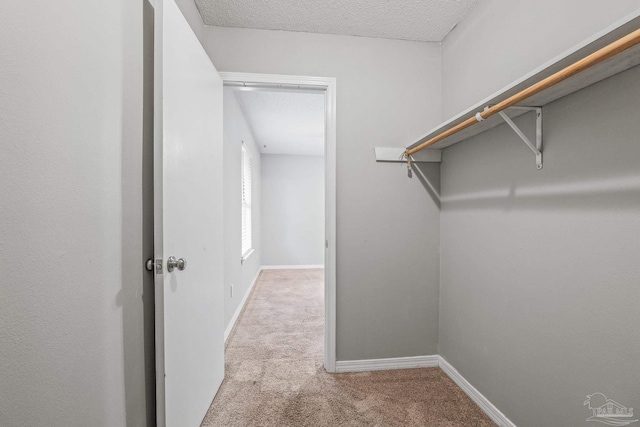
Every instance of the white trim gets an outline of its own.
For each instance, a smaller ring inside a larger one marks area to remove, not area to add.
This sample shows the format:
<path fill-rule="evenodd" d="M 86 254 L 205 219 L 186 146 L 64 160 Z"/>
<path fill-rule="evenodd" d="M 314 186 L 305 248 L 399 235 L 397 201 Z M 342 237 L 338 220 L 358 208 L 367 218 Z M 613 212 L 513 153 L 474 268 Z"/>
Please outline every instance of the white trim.
<path fill-rule="evenodd" d="M 246 253 L 241 256 L 241 264 L 242 266 L 255 251 L 255 249 L 253 248 L 251 248 L 247 250 Z"/>
<path fill-rule="evenodd" d="M 241 229 L 241 265 L 245 262 L 253 250 L 253 216 L 252 203 L 253 181 L 253 168 L 251 155 L 244 141 L 241 142 L 241 165 L 240 169 L 241 175 L 241 202 L 242 200 L 241 221 L 242 226 Z"/>
<path fill-rule="evenodd" d="M 241 83 L 264 84 L 265 86 L 282 84 L 285 85 L 291 85 L 302 86 L 298 89 L 305 89 L 305 86 L 310 86 L 310 89 L 317 89 L 326 90 L 331 84 L 335 84 L 336 79 L 331 77 L 298 76 L 290 75 L 267 74 L 235 72 L 221 72 L 219 74 L 224 83 L 236 82 Z"/>
<path fill-rule="evenodd" d="M 510 420 L 494 405 L 472 385 L 449 363 L 442 356 L 436 355 L 431 355 L 427 356 L 403 357 L 396 358 L 341 361 L 336 362 L 336 373 L 360 372 L 364 372 L 380 370 L 390 370 L 420 368 L 438 367 L 454 381 L 491 420 L 501 427 L 518 427 Z"/>
<path fill-rule="evenodd" d="M 325 98 L 326 102 L 326 123 L 325 164 L 325 238 L 327 242 L 325 252 L 325 325 L 324 366 L 327 371 L 331 373 L 336 371 L 336 265 L 336 242 L 337 238 L 336 225 L 336 133 L 336 107 L 337 85 L 335 78 L 325 79 L 327 86 Z"/>
<path fill-rule="evenodd" d="M 262 270 L 271 270 L 292 269 L 324 269 L 324 265 L 268 265 L 266 266 L 261 266 Z"/>
<path fill-rule="evenodd" d="M 472 385 L 450 364 L 441 356 L 439 356 L 439 365 L 442 370 L 482 409 L 485 414 L 501 427 L 516 427 L 516 425 L 510 420 L 494 405 Z"/>
<path fill-rule="evenodd" d="M 225 344 L 232 331 L 240 315 L 247 301 L 250 294 L 256 283 L 262 269 L 263 268 L 259 268 L 251 284 L 247 290 L 235 312 L 232 317 L 224 333 L 224 338 Z"/>
<path fill-rule="evenodd" d="M 403 357 L 394 358 L 361 360 L 341 361 L 336 361 L 336 372 L 340 373 L 351 372 L 362 372 L 380 370 L 385 370 L 408 369 L 416 368 L 439 367 L 439 355 L 429 355 L 427 356 Z"/>
<path fill-rule="evenodd" d="M 325 112 L 326 122 L 325 145 L 325 237 L 327 241 L 325 252 L 325 321 L 324 366 L 328 372 L 336 372 L 336 102 L 337 86 L 336 79 L 331 77 L 318 77 L 226 72 L 219 72 L 223 82 L 238 82 L 269 85 L 295 85 L 302 89 L 325 90 Z"/>

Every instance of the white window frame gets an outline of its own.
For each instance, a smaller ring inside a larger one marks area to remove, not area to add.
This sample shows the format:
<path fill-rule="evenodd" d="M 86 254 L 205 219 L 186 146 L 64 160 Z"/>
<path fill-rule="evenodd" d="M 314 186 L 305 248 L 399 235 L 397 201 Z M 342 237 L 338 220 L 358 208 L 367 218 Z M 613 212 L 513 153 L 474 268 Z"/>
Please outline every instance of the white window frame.
<path fill-rule="evenodd" d="M 241 216 L 242 214 L 241 223 L 242 227 L 241 236 L 241 263 L 244 263 L 247 259 L 254 251 L 253 246 L 252 195 L 253 190 L 252 167 L 251 155 L 243 141 L 241 149 Z M 249 241 L 247 246 L 246 239 Z M 246 222 L 248 219 L 248 225 Z"/>

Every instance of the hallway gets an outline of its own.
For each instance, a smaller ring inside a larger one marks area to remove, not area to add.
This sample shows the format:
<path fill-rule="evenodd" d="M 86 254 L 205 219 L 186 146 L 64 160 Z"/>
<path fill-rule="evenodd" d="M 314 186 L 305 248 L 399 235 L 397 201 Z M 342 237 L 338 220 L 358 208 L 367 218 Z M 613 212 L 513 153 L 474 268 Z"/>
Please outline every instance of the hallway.
<path fill-rule="evenodd" d="M 202 424 L 207 427 L 220 426 L 439 426 L 490 426 L 494 425 L 478 407 L 438 368 L 416 369 L 363 373 L 327 374 L 322 365 L 323 343 L 323 270 L 263 270 L 243 312 L 226 345 L 226 377 Z"/>

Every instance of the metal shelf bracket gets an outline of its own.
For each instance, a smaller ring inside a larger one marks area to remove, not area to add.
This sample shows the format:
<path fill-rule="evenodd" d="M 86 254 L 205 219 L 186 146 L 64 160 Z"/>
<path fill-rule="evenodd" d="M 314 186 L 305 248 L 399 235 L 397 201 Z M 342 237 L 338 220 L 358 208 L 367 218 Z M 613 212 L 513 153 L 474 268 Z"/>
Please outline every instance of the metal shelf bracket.
<path fill-rule="evenodd" d="M 514 131 L 530 149 L 534 152 L 536 160 L 536 165 L 538 170 L 542 169 L 543 165 L 542 152 L 542 127 L 543 119 L 541 107 L 531 107 L 513 106 L 508 108 L 530 111 L 534 111 L 536 115 L 536 139 L 535 144 L 531 142 L 527 136 L 522 131 L 504 111 L 500 111 L 499 114 L 502 118 Z"/>

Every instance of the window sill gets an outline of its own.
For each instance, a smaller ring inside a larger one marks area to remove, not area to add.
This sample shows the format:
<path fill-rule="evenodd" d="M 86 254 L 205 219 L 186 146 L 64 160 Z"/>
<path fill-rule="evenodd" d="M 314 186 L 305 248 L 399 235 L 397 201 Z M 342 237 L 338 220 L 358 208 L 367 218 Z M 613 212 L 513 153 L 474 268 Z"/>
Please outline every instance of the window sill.
<path fill-rule="evenodd" d="M 251 249 L 250 249 L 242 255 L 241 260 L 241 265 L 243 265 L 247 260 L 255 251 L 252 247 Z"/>

